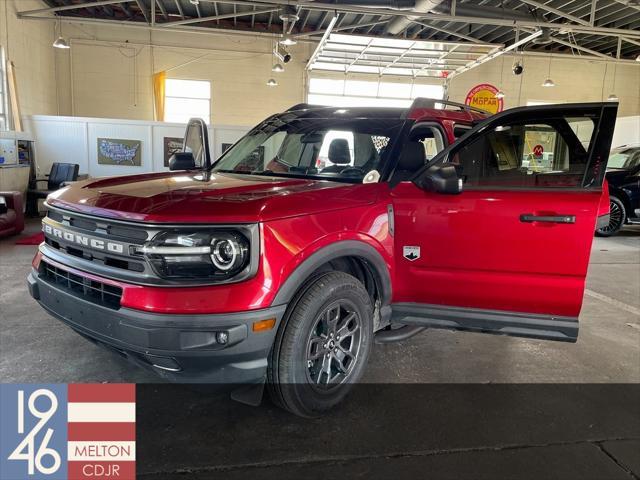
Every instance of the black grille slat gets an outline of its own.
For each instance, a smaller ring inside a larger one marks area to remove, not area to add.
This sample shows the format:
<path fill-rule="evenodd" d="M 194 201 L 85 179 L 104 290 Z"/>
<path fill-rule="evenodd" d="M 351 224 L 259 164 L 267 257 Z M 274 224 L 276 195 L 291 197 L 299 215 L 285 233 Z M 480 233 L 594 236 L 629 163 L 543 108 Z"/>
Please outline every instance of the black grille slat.
<path fill-rule="evenodd" d="M 74 295 L 82 297 L 94 303 L 113 309 L 119 309 L 122 295 L 122 288 L 86 278 L 55 266 L 44 261 L 41 261 L 41 273 L 44 278 L 51 283 L 62 287 Z"/>

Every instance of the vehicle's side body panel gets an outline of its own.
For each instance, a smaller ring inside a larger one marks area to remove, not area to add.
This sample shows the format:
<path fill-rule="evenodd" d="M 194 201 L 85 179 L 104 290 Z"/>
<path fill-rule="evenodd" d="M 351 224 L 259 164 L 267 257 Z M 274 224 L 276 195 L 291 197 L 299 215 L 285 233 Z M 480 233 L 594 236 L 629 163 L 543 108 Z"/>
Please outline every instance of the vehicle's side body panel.
<path fill-rule="evenodd" d="M 392 192 L 395 214 L 397 273 L 395 277 L 394 302 L 409 302 L 568 316 L 578 316 L 580 309 L 597 207 L 601 195 L 599 191 L 579 192 L 495 191 L 487 190 L 467 191 L 455 196 L 424 192 L 409 182 L 402 182 Z M 575 223 L 569 224 L 522 222 L 520 217 L 524 212 L 539 215 L 575 214 Z M 420 246 L 420 258 L 411 262 L 403 257 L 404 245 Z"/>

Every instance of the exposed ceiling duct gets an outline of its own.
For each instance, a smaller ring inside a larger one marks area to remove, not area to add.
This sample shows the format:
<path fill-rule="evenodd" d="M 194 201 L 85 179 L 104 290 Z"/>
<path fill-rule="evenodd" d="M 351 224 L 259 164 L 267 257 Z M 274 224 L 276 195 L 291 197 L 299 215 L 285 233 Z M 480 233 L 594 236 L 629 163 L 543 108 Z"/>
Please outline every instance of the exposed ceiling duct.
<path fill-rule="evenodd" d="M 464 4 L 457 4 L 456 9 L 456 15 L 480 18 L 502 18 L 516 20 L 531 20 L 532 16 L 524 12 L 508 9 L 484 6 L 479 6 Z M 413 10 L 425 13 L 434 13 L 449 14 L 451 10 L 451 4 L 449 0 L 416 0 Z M 399 34 L 409 27 L 413 21 L 420 19 L 420 16 L 397 17 L 387 24 L 386 33 L 393 35 Z M 350 3 L 348 0 L 343 3 Z"/>
<path fill-rule="evenodd" d="M 397 17 L 388 23 L 386 29 L 386 33 L 395 35 L 400 33 L 410 26 L 412 22 L 420 18 L 420 16 L 408 16 L 406 17 Z M 436 9 L 440 4 L 445 3 L 445 0 L 416 0 L 413 10 L 427 13 Z"/>

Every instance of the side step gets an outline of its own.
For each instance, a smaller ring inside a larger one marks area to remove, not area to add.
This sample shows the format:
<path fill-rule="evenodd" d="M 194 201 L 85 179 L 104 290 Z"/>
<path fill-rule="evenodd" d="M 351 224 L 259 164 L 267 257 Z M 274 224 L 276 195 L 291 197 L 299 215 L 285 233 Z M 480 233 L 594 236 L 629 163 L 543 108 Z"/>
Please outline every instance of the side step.
<path fill-rule="evenodd" d="M 395 329 L 378 331 L 375 335 L 374 340 L 376 344 L 387 344 L 405 340 L 427 329 L 427 327 L 419 326 L 413 326 L 405 325 L 405 326 Z"/>
<path fill-rule="evenodd" d="M 392 305 L 391 323 L 395 323 L 420 327 L 462 330 L 513 336 L 570 342 L 576 342 L 578 335 L 578 318 L 568 317 L 529 314 L 514 312 L 487 310 L 406 303 Z"/>

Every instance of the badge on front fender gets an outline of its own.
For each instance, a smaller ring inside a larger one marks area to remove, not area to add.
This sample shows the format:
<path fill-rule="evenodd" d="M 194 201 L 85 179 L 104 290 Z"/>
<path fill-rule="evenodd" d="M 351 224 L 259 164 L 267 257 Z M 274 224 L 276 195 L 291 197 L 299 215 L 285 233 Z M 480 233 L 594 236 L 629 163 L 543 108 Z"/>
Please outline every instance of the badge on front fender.
<path fill-rule="evenodd" d="M 418 246 L 403 246 L 403 257 L 408 260 L 410 261 L 414 261 L 420 258 L 420 247 Z"/>

